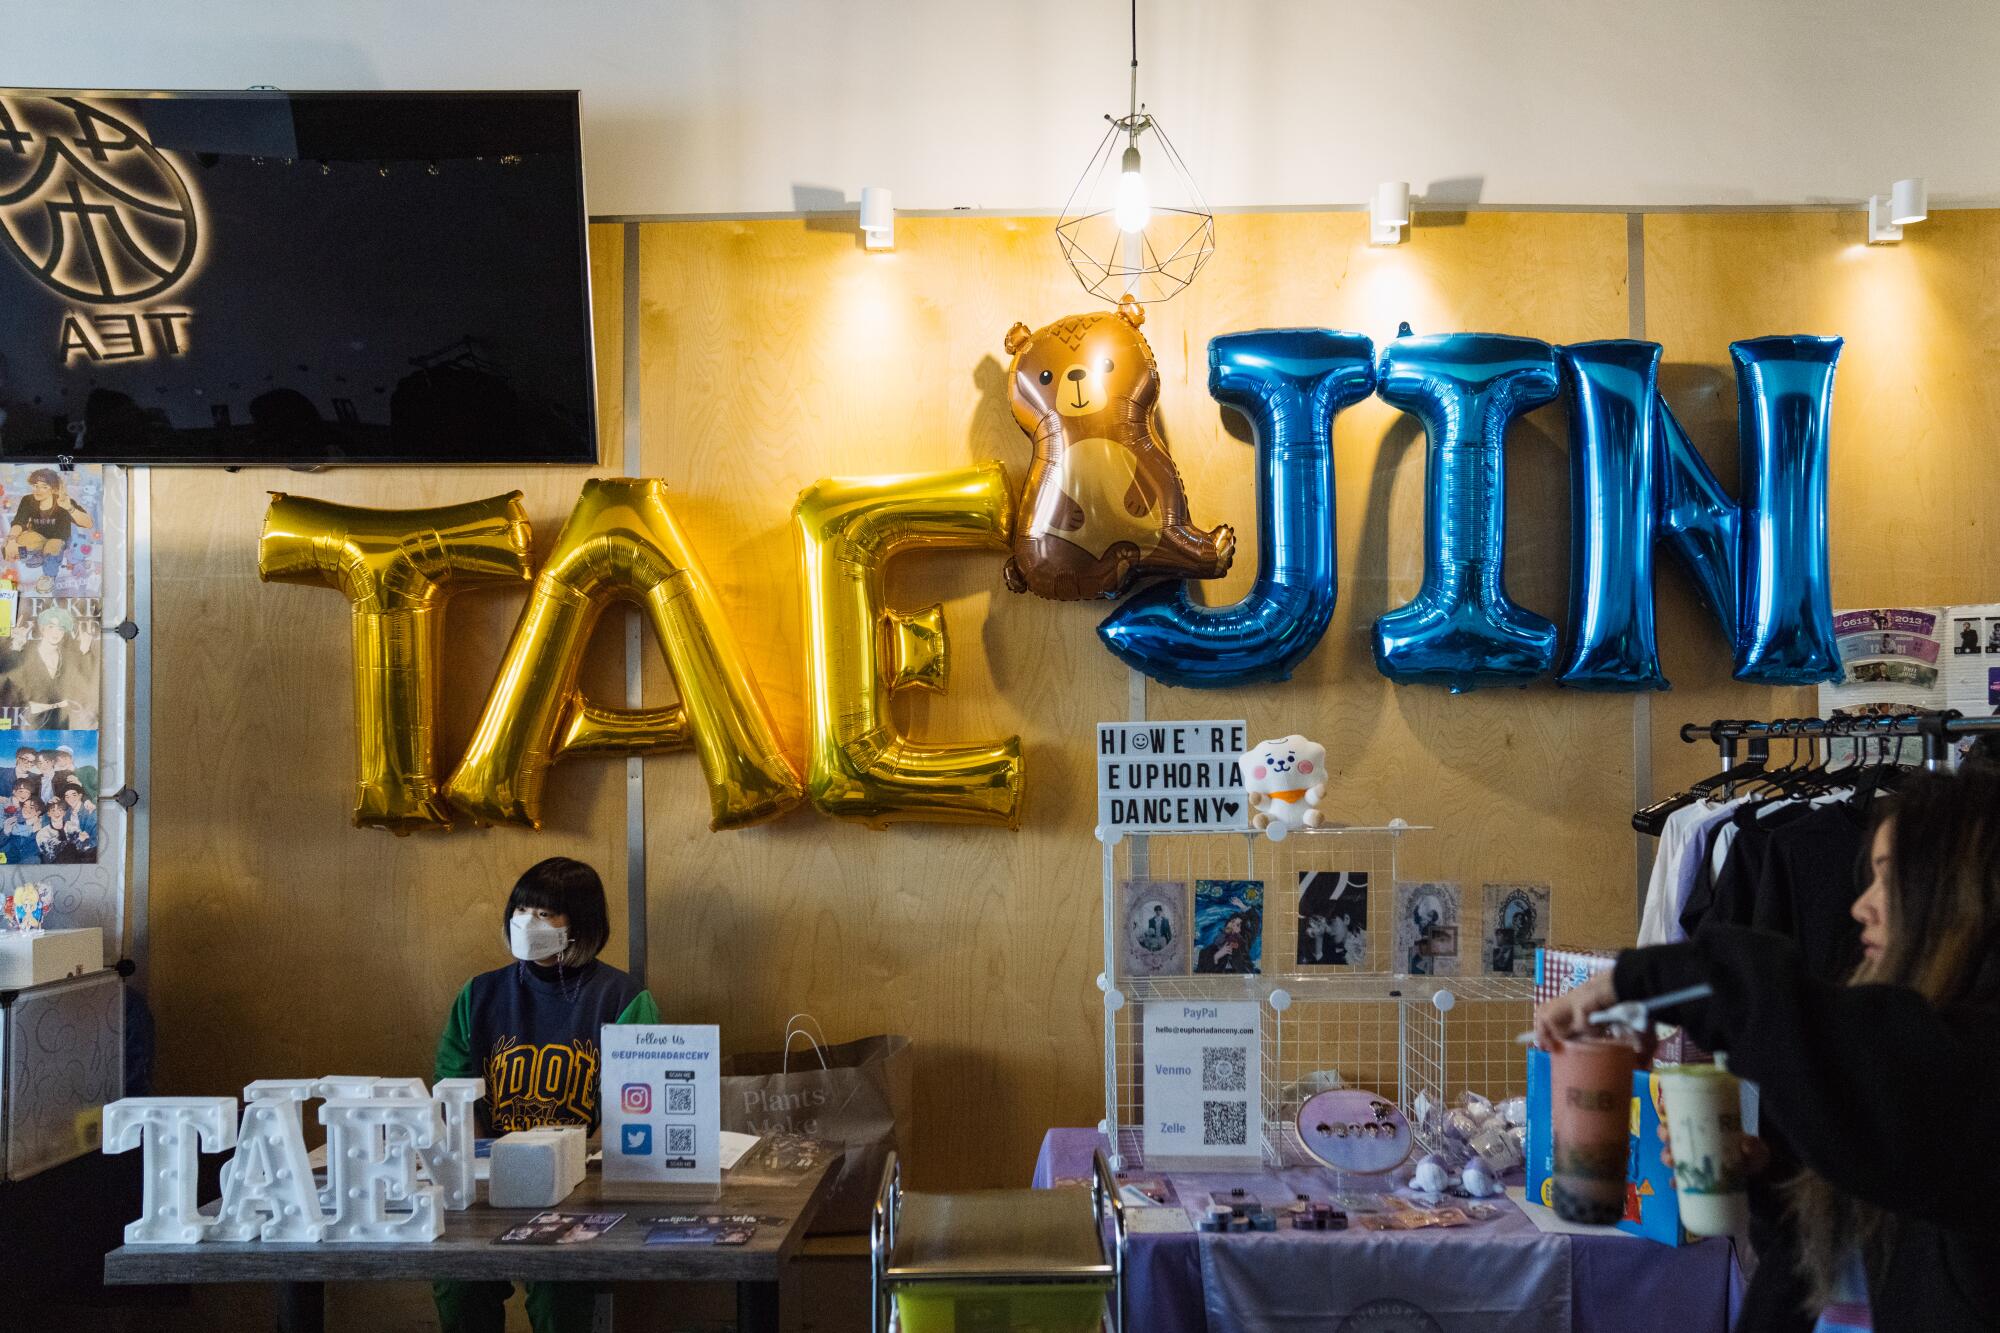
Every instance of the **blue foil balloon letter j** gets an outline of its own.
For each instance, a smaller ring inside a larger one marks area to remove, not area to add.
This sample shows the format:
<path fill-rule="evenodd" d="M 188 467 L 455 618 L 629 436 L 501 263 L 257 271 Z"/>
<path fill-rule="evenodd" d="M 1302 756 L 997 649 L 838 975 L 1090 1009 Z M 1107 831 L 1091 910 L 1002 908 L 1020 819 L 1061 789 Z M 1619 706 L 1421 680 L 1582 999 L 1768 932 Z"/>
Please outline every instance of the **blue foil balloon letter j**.
<path fill-rule="evenodd" d="M 1136 594 L 1099 624 L 1100 639 L 1126 664 L 1165 684 L 1211 687 L 1287 679 L 1318 643 L 1331 619 L 1337 598 L 1332 427 L 1337 412 L 1369 396 L 1374 386 L 1373 343 L 1364 336 L 1318 329 L 1287 329 L 1226 334 L 1211 340 L 1209 388 L 1213 397 L 1249 418 L 1257 445 L 1258 563 L 1255 582 L 1244 599 L 1217 608 L 1195 603 L 1185 582 L 1161 583 Z"/>

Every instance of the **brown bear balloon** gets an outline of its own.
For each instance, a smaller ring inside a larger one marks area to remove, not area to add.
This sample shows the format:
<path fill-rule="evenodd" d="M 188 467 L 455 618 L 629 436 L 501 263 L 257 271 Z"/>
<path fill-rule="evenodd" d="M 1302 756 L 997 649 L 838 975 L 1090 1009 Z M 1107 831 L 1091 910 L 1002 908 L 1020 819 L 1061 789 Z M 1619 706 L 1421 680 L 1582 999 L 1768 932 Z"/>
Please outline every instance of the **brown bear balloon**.
<path fill-rule="evenodd" d="M 1180 475 L 1152 426 L 1159 385 L 1153 353 L 1140 331 L 1144 308 L 1127 295 L 1115 311 L 1067 317 L 1036 331 L 1018 322 L 1007 333 L 1010 397 L 1016 421 L 1034 440 L 1034 454 L 1004 575 L 1010 588 L 1057 601 L 1118 597 L 1135 579 L 1149 574 L 1211 579 L 1228 573 L 1234 553 L 1234 533 L 1227 524 L 1205 532 L 1191 525 Z"/>

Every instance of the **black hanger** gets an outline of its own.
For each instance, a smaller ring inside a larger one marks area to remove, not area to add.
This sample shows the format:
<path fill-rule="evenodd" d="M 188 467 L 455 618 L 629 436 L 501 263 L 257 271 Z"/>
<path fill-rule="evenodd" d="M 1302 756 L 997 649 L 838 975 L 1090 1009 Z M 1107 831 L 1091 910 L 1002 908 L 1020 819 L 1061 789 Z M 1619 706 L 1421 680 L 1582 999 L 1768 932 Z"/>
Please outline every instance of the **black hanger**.
<path fill-rule="evenodd" d="M 1783 786 L 1784 795 L 1794 799 L 1809 799 L 1827 794 L 1833 788 L 1826 769 L 1819 758 L 1816 744 L 1801 756 L 1800 742 L 1819 733 L 1818 719 L 1792 719 L 1785 728 L 1793 743 L 1793 767 Z"/>
<path fill-rule="evenodd" d="M 1632 827 L 1638 832 L 1657 837 L 1663 832 L 1667 817 L 1674 812 L 1711 795 L 1718 789 L 1763 773 L 1768 759 L 1768 741 L 1761 736 L 1751 738 L 1748 759 L 1708 778 L 1691 785 L 1687 790 L 1666 797 L 1636 811 L 1632 819 Z M 1732 728 L 1739 724 L 1718 721 L 1709 726 L 1711 740 L 1723 740 L 1723 728 Z"/>

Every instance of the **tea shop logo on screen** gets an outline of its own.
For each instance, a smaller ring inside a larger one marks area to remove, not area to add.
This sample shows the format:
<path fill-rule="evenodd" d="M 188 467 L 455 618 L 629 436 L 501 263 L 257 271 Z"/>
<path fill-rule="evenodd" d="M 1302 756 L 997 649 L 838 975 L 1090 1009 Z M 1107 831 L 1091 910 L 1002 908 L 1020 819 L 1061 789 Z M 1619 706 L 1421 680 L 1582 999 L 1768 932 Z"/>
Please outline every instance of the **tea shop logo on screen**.
<path fill-rule="evenodd" d="M 191 270 L 197 254 L 199 231 L 195 199 L 178 169 L 133 125 L 78 98 L 0 101 L 0 232 L 13 255 L 42 283 L 63 296 L 92 305 L 127 305 L 167 293 Z"/>
<path fill-rule="evenodd" d="M 191 311 L 142 305 L 173 290 L 198 263 L 201 229 L 196 198 L 177 166 L 149 141 L 141 127 L 81 98 L 0 98 L 0 243 L 34 279 L 57 295 L 82 305 L 67 310 L 50 333 L 59 362 L 115 362 L 185 354 Z"/>

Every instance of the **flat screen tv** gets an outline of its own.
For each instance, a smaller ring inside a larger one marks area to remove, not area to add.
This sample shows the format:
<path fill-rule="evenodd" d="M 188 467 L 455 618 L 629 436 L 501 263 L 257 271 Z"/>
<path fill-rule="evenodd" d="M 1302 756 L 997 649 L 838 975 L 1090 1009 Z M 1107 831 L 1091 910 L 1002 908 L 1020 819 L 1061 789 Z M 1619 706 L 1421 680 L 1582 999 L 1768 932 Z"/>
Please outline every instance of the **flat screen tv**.
<path fill-rule="evenodd" d="M 577 95 L 566 92 L 102 92 L 0 89 L 0 460 L 231 465 L 586 463 L 595 461 L 594 380 Z"/>

